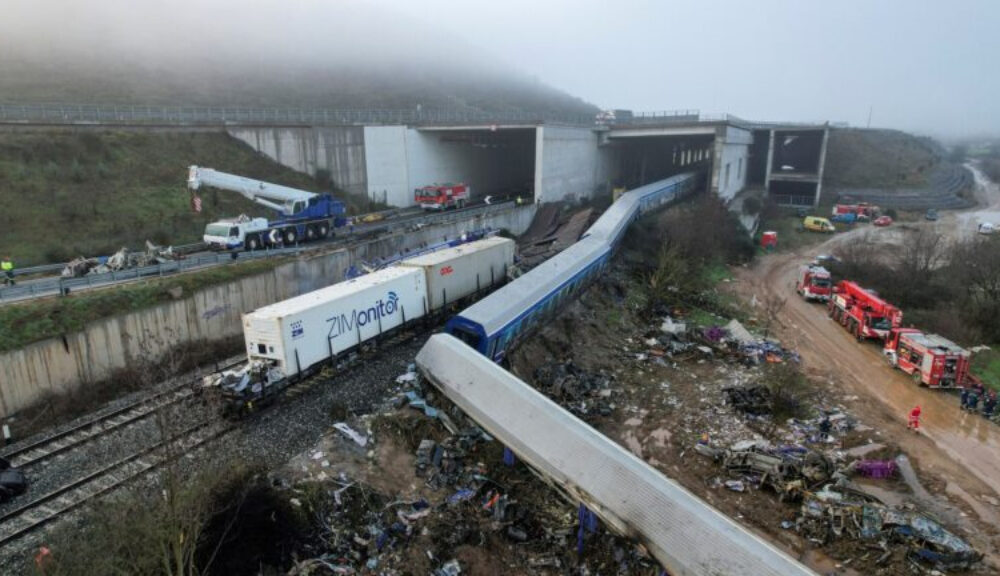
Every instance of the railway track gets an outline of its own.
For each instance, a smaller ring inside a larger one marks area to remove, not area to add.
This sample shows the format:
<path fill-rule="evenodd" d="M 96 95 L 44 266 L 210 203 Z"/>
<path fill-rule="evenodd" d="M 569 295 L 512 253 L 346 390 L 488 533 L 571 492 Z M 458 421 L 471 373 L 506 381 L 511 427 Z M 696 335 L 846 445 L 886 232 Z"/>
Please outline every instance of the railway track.
<path fill-rule="evenodd" d="M 50 523 L 85 504 L 165 464 L 180 455 L 187 454 L 235 429 L 234 425 L 210 419 L 197 424 L 178 434 L 116 461 L 32 500 L 0 516 L 0 546 L 4 546 Z"/>
<path fill-rule="evenodd" d="M 107 413 L 26 445 L 17 447 L 4 453 L 2 457 L 10 461 L 12 466 L 22 469 L 39 464 L 65 452 L 142 421 L 164 408 L 192 397 L 195 393 L 193 387 L 201 378 L 194 378 L 151 395 Z M 241 364 L 246 359 L 240 359 L 218 367 L 216 371 L 222 371 Z"/>

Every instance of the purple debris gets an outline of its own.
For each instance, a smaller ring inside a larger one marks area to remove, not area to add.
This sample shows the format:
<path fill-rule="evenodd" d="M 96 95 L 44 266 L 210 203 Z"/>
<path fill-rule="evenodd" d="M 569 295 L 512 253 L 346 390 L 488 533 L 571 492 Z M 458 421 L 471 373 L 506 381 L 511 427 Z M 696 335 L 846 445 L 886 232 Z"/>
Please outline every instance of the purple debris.
<path fill-rule="evenodd" d="M 862 460 L 857 463 L 856 467 L 856 471 L 863 476 L 871 478 L 880 479 L 889 478 L 895 475 L 897 467 L 895 461 L 891 460 L 884 461 L 880 460 Z"/>

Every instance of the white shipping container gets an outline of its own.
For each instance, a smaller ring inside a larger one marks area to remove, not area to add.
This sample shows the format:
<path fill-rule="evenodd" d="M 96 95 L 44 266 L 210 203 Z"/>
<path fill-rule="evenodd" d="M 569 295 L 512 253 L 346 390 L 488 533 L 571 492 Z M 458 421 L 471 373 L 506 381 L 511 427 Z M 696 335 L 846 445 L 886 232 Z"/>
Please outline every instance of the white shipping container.
<path fill-rule="evenodd" d="M 515 245 L 513 240 L 496 236 L 404 260 L 399 266 L 424 269 L 426 276 L 426 283 L 430 310 L 436 311 L 446 304 L 473 294 L 479 289 L 486 289 L 492 285 L 500 285 L 505 279 L 508 267 L 513 264 Z"/>
<path fill-rule="evenodd" d="M 392 267 L 258 309 L 243 316 L 244 335 L 249 359 L 277 361 L 276 367 L 284 377 L 291 376 L 356 345 L 402 324 L 425 314 L 425 276 L 421 268 Z"/>

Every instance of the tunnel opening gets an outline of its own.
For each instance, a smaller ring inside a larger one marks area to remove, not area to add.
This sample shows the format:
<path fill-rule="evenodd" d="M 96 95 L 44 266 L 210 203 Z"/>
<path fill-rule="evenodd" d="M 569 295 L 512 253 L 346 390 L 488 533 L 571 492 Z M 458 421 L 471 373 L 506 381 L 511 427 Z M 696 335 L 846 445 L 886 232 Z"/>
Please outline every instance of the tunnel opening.
<path fill-rule="evenodd" d="M 780 206 L 809 207 L 813 206 L 816 197 L 818 182 L 807 182 L 785 181 L 771 180 L 769 195 L 771 199 Z"/>
<path fill-rule="evenodd" d="M 464 183 L 470 187 L 471 202 L 480 202 L 488 197 L 497 201 L 519 197 L 526 202 L 533 202 L 536 164 L 536 126 L 514 128 L 456 129 L 439 130 L 427 129 L 417 130 L 414 138 L 408 139 L 407 146 L 410 184 L 414 188 L 443 183 Z"/>
<path fill-rule="evenodd" d="M 747 184 L 751 186 L 764 186 L 766 181 L 767 161 L 770 134 L 770 130 L 755 130 L 753 133 L 753 141 L 749 149 Z"/>
<path fill-rule="evenodd" d="M 708 171 L 712 164 L 714 134 L 699 134 L 701 135 L 624 137 L 610 139 L 610 144 L 613 148 L 613 179 L 615 187 L 633 188 L 681 173 L 693 171 Z"/>
<path fill-rule="evenodd" d="M 816 174 L 819 170 L 823 139 L 824 134 L 823 130 L 775 130 L 772 166 L 771 164 L 772 174 Z"/>

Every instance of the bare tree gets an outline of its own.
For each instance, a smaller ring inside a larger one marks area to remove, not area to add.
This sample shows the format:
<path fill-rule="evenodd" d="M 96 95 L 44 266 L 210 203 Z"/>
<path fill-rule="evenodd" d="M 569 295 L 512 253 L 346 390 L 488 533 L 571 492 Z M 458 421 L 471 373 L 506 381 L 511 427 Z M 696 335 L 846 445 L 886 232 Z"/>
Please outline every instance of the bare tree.
<path fill-rule="evenodd" d="M 903 245 L 899 253 L 899 261 L 900 271 L 916 280 L 921 278 L 925 279 L 945 262 L 946 254 L 944 239 L 942 235 L 933 230 L 921 227 L 915 231 L 911 231 L 906 234 Z"/>
<path fill-rule="evenodd" d="M 763 329 L 763 336 L 766 338 L 770 337 L 772 328 L 781 325 L 780 318 L 781 313 L 787 303 L 787 297 L 782 295 L 771 287 L 763 283 L 756 283 L 754 286 L 754 296 L 755 304 L 760 310 L 763 317 L 762 325 Z"/>

